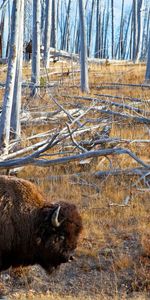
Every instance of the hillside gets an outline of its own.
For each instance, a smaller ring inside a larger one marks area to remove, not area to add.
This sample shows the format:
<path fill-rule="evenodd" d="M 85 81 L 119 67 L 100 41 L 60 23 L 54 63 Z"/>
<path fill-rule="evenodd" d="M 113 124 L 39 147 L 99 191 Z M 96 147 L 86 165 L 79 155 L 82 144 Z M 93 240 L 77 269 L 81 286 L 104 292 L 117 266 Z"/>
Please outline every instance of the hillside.
<path fill-rule="evenodd" d="M 145 64 L 111 64 L 107 61 L 103 65 L 89 64 L 89 72 L 90 94 L 81 94 L 79 87 L 80 83 L 79 64 L 72 62 L 59 61 L 51 64 L 48 74 L 43 68 L 41 78 L 41 89 L 36 98 L 31 99 L 29 87 L 23 88 L 22 131 L 22 138 L 19 144 L 12 143 L 10 152 L 13 157 L 22 158 L 40 149 L 38 144 L 47 146 L 48 141 L 55 137 L 54 141 L 58 141 L 43 151 L 37 159 L 55 160 L 52 164 L 42 165 L 26 165 L 17 172 L 10 170 L 11 174 L 28 179 L 38 185 L 41 189 L 52 201 L 63 200 L 76 203 L 83 217 L 84 230 L 80 239 L 77 251 L 77 260 L 71 264 L 66 264 L 49 277 L 45 273 L 39 266 L 21 269 L 11 270 L 1 273 L 0 286 L 9 299 L 63 299 L 67 300 L 82 299 L 149 299 L 150 294 L 150 157 L 150 88 L 144 83 L 145 69 Z M 24 80 L 30 80 L 31 69 L 29 65 L 24 65 Z M 5 65 L 0 65 L 1 81 L 5 79 L 6 69 Z M 55 159 L 67 157 L 66 164 L 63 160 L 58 163 Z M 2 105 L 3 88 L 0 92 L 0 101 Z M 87 155 L 81 159 L 77 156 L 82 153 Z M 6 170 L 2 168 L 0 172 L 5 174 Z M 16 153 L 24 148 L 22 153 Z M 49 82 L 49 88 L 45 87 Z M 90 157 L 86 154 L 90 151 Z M 74 159 L 68 159 L 74 155 Z"/>

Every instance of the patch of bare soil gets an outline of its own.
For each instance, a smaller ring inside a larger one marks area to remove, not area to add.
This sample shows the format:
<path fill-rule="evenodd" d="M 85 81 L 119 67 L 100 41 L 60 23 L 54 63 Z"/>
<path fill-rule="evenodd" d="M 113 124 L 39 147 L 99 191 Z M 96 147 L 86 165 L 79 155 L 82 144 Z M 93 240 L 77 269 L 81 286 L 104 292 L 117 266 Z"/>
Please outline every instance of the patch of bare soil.
<path fill-rule="evenodd" d="M 79 255 L 77 260 L 74 263 L 63 265 L 50 276 L 49 276 L 38 266 L 22 269 L 20 268 L 1 273 L 0 285 L 3 290 L 3 294 L 7 295 L 9 299 L 33 299 L 31 298 L 40 299 L 43 297 L 46 299 L 53 299 L 54 295 L 56 299 L 82 299 L 82 297 L 86 299 L 134 299 L 135 292 L 137 300 L 139 295 L 143 295 L 140 297 L 150 297 L 150 257 L 144 254 L 138 233 L 133 233 L 135 234 L 124 235 L 124 241 L 121 245 L 117 246 L 109 244 L 105 247 L 100 249 L 96 258 L 89 255 Z M 146 295 L 142 294 L 146 291 Z M 145 298 L 138 298 L 141 299 L 147 299 Z"/>

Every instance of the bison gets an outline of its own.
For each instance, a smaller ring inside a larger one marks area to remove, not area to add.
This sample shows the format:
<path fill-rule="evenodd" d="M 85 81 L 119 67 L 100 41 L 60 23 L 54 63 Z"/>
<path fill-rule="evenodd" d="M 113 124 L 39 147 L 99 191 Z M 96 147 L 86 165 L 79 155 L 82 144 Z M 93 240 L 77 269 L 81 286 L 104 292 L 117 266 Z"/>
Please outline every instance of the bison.
<path fill-rule="evenodd" d="M 34 184 L 26 180 L 10 176 L 0 176 L 0 271 L 8 269 L 10 267 L 26 266 L 38 264 L 44 268 L 49 274 L 58 266 L 63 263 L 70 262 L 73 258 L 73 253 L 77 245 L 78 238 L 82 228 L 82 220 L 75 205 L 73 204 L 61 201 L 54 203 L 49 202 L 42 194 Z"/>

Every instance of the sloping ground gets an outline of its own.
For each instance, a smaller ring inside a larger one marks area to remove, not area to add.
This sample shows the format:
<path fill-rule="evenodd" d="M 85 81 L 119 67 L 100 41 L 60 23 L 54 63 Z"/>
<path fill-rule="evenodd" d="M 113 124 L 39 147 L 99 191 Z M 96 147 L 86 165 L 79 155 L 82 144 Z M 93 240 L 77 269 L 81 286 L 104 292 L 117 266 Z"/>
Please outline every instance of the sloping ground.
<path fill-rule="evenodd" d="M 77 204 L 83 217 L 84 229 L 77 250 L 77 261 L 63 266 L 49 277 L 45 273 L 39 266 L 22 269 L 10 270 L 1 274 L 0 283 L 0 289 L 10 299 L 64 299 L 68 300 L 81 299 L 94 300 L 103 299 L 150 299 L 150 293 L 150 196 L 150 176 L 148 172 L 146 176 L 141 170 L 136 173 L 129 172 L 123 173 L 124 169 L 134 169 L 140 166 L 133 159 L 126 155 L 112 155 L 74 162 L 64 165 L 57 165 L 45 168 L 28 166 L 19 172 L 17 176 L 29 179 L 39 186 L 52 201 L 59 199 L 73 202 Z M 95 97 L 95 94 L 100 94 L 99 99 L 125 104 L 145 110 L 148 114 L 129 111 L 124 108 L 115 108 L 105 103 L 106 108 L 115 112 L 129 114 L 130 118 L 122 118 L 121 115 L 111 117 L 106 114 L 93 111 L 89 112 L 85 119 L 80 121 L 90 120 L 89 125 L 102 123 L 104 117 L 109 125 L 109 138 L 116 138 L 120 140 L 93 144 L 102 136 L 103 127 L 88 132 L 76 140 L 87 149 L 91 147 L 96 150 L 110 148 L 123 147 L 131 150 L 147 164 L 150 164 L 150 149 L 149 142 L 143 142 L 150 139 L 149 124 L 137 122 L 131 115 L 135 117 L 144 116 L 148 118 L 149 110 L 150 89 L 128 87 L 124 86 L 110 88 L 110 86 L 102 88 L 101 83 L 128 83 L 141 84 L 144 80 L 145 67 L 140 65 L 122 66 L 98 66 L 90 65 L 90 79 L 91 93 L 83 96 Z M 50 100 L 51 92 L 59 102 L 68 111 L 76 107 L 80 109 L 88 109 L 89 104 L 81 99 L 74 98 L 74 96 L 81 96 L 79 90 L 79 73 L 72 73 L 72 66 L 60 62 L 54 71 L 61 72 L 53 75 L 52 79 L 60 85 L 48 93 L 42 90 L 39 98 L 31 101 L 28 90 L 24 91 L 24 107 L 33 112 L 54 111 L 59 108 Z M 52 123 L 44 123 L 39 126 L 32 127 L 24 126 L 23 130 L 24 144 L 27 136 L 48 130 L 57 128 L 62 129 L 66 120 L 64 116 L 60 121 L 57 114 Z M 108 172 L 97 177 L 94 175 L 99 171 L 109 170 L 119 170 L 118 174 L 112 175 Z M 61 147 L 54 148 L 53 152 L 58 152 L 63 149 L 72 149 L 69 141 Z M 64 69 L 68 70 L 67 75 L 60 76 Z M 29 76 L 26 66 L 24 77 Z M 143 101 L 136 103 L 137 98 Z M 84 143 L 90 140 L 92 144 Z M 75 65 L 74 70 L 79 67 Z M 71 99 L 67 97 L 71 95 Z"/>
<path fill-rule="evenodd" d="M 9 294 L 11 299 L 25 299 L 25 297 L 33 298 L 37 299 L 45 296 L 45 299 L 95 299 L 118 299 L 117 296 L 121 299 L 130 299 L 134 298 L 135 291 L 138 299 L 138 293 L 144 297 L 145 293 L 149 298 L 150 286 L 150 258 L 145 258 L 142 254 L 142 248 L 137 234 L 131 234 L 128 236 L 124 237 L 124 243 L 120 246 L 114 245 L 100 249 L 99 253 L 96 258 L 89 255 L 80 255 L 77 262 L 70 265 L 62 266 L 50 277 L 46 276 L 45 272 L 39 267 L 34 267 L 23 270 L 10 271 L 9 276 L 3 275 L 3 282 L 5 282 L 5 292 Z"/>

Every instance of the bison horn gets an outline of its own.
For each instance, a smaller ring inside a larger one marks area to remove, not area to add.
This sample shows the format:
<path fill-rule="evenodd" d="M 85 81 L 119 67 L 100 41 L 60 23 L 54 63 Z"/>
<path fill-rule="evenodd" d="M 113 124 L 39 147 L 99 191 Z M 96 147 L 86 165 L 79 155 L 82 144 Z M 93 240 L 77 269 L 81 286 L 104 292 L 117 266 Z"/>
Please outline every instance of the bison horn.
<path fill-rule="evenodd" d="M 60 208 L 60 205 L 59 205 L 52 215 L 51 220 L 53 226 L 55 227 L 59 227 L 60 226 L 62 222 L 59 222 L 58 219 L 59 214 L 61 206 Z"/>

